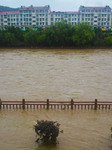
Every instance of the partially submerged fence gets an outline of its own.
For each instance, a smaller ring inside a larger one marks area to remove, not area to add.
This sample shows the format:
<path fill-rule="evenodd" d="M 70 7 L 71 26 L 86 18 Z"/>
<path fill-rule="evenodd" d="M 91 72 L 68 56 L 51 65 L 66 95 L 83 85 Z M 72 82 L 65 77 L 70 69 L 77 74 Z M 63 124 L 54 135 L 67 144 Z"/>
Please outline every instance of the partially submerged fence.
<path fill-rule="evenodd" d="M 0 98 L 0 109 L 64 109 L 62 110 L 67 109 L 72 109 L 70 110 L 79 109 L 95 109 L 93 110 L 102 109 L 106 109 L 104 110 L 110 109 L 108 110 L 112 109 L 112 101 L 98 101 L 96 98 L 95 101 L 74 101 L 72 98 L 71 101 L 51 101 L 48 99 L 45 101 L 27 101 L 24 99 L 21 101 L 2 101 Z"/>

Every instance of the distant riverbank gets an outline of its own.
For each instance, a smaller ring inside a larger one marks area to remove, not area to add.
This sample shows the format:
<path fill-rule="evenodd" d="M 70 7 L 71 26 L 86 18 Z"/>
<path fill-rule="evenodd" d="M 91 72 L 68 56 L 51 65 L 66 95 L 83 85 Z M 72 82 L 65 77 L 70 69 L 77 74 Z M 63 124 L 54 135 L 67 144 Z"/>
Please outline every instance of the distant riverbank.
<path fill-rule="evenodd" d="M 31 47 L 33 46 L 29 47 L 23 47 L 25 46 L 21 47 L 0 47 L 0 49 L 112 49 L 112 45 L 111 47 L 105 47 L 107 46 L 102 47 L 104 46 L 101 46 L 97 47 L 99 46 L 93 47 L 95 46 L 91 47 L 93 46 L 88 47 L 90 46 L 84 47 L 80 46 L 82 47 L 61 47 L 63 46 L 59 47 L 51 47 L 53 46 L 49 47 L 41 47 L 43 46 L 39 47 Z"/>
<path fill-rule="evenodd" d="M 32 30 L 34 29 L 29 28 L 25 31 L 23 31 L 19 28 L 13 26 L 5 28 L 7 29 L 5 30 L 1 29 L 0 32 L 0 47 L 19 48 L 34 48 L 38 49 L 42 48 L 47 49 L 68 49 L 66 48 L 73 49 L 82 49 L 86 48 L 86 49 L 90 48 L 95 49 L 108 48 L 112 47 L 112 37 L 111 30 L 109 30 L 104 32 L 100 29 L 102 28 L 94 28 L 86 23 L 82 23 L 79 25 L 71 25 L 66 23 L 68 22 L 62 21 L 64 22 L 59 22 L 54 25 L 47 27 L 46 26 L 46 30 L 43 30 L 43 28 L 40 28 L 36 31 Z"/>

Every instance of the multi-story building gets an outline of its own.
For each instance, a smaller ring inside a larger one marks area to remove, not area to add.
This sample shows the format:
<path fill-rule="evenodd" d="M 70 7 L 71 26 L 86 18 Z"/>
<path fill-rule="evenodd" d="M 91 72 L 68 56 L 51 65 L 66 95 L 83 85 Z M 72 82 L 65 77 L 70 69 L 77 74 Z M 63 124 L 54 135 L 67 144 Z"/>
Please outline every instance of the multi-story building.
<path fill-rule="evenodd" d="M 87 22 L 95 27 L 108 28 L 106 29 L 112 28 L 112 24 L 111 21 L 112 15 L 111 8 L 109 6 L 103 7 L 87 7 L 81 6 L 79 10 L 80 14 L 80 22 Z"/>
<path fill-rule="evenodd" d="M 79 21 L 80 17 L 80 13 L 78 12 L 58 12 L 52 11 L 54 12 L 50 12 L 50 23 L 51 25 L 56 23 L 57 22 L 64 20 L 68 21 L 67 22 L 67 23 L 72 24 L 79 24 L 80 22 Z"/>
<path fill-rule="evenodd" d="M 0 26 L 5 26 L 3 27 L 10 26 L 16 26 L 21 28 L 26 27 L 45 27 L 54 24 L 63 20 L 67 20 L 67 23 L 72 24 L 79 24 L 83 22 L 87 22 L 91 25 L 95 27 L 99 27 L 107 29 L 112 29 L 112 12 L 110 7 L 109 6 L 101 7 L 88 7 L 80 6 L 79 11 L 77 12 L 63 12 L 57 11 L 59 12 L 52 11 L 50 10 L 50 6 L 48 5 L 49 6 L 39 7 L 32 7 L 34 6 L 27 7 L 23 7 L 19 8 L 19 11 L 0 12 Z"/>

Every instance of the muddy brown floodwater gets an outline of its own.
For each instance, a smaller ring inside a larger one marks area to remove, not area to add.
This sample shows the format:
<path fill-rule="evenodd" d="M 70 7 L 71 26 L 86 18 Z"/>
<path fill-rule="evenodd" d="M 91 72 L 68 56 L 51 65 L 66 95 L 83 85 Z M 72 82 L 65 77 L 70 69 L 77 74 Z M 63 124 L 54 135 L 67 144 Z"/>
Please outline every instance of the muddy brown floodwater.
<path fill-rule="evenodd" d="M 71 50 L 67 49 L 63 50 L 48 50 L 40 49 L 36 50 L 32 49 L 12 49 L 0 49 L 0 98 L 3 100 L 21 100 L 23 97 L 27 100 L 45 100 L 48 98 L 51 100 L 69 100 L 72 98 L 75 100 L 93 100 L 96 98 L 99 100 L 112 100 L 112 49 L 100 50 L 86 50 L 88 49 L 80 50 Z M 112 126 L 112 110 L 96 110 L 98 111 L 90 110 L 35 110 L 0 110 L 0 150 L 112 150 L 112 141 L 110 137 L 111 133 L 110 129 Z M 60 126 L 65 132 L 58 137 L 59 144 L 55 147 L 44 147 L 40 146 L 35 143 L 36 138 L 34 128 L 33 130 L 33 125 L 35 125 L 37 118 L 39 121 L 40 119 L 57 121 L 62 125 Z"/>
<path fill-rule="evenodd" d="M 0 112 L 0 149 L 3 150 L 112 150 L 112 141 L 110 137 L 111 131 L 110 133 L 110 129 L 112 126 L 112 111 L 93 111 L 95 110 L 87 111 L 83 111 L 77 110 L 79 111 L 59 110 L 48 110 L 50 111 L 44 110 L 30 110 L 26 111 L 18 110 L 3 110 L 1 111 Z M 64 133 L 59 135 L 58 139 L 59 143 L 56 147 L 42 147 L 35 143 L 36 139 L 36 135 L 34 130 L 33 127 L 34 124 L 35 126 L 37 118 L 39 120 L 43 119 L 44 120 L 48 120 L 57 121 L 61 124 L 59 129 L 63 129 Z"/>

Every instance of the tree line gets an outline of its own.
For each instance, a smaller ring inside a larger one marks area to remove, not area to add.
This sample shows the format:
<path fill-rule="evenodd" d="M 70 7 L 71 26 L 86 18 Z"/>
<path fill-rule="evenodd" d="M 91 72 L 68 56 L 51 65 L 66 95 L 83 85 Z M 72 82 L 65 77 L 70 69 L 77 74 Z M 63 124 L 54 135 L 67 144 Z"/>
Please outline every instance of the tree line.
<path fill-rule="evenodd" d="M 76 47 L 95 46 L 112 46 L 112 31 L 110 30 L 106 30 L 105 32 L 100 28 L 94 28 L 90 25 L 86 23 L 82 23 L 78 25 L 73 25 L 69 24 L 68 25 L 66 21 L 61 21 L 63 22 L 58 22 L 54 25 L 49 26 L 45 28 L 39 27 L 35 29 L 33 28 L 27 28 L 23 31 L 21 28 L 12 26 L 6 27 L 5 29 L 3 28 L 0 29 L 0 46 L 3 47 L 25 47 L 23 46 L 30 47 Z"/>

